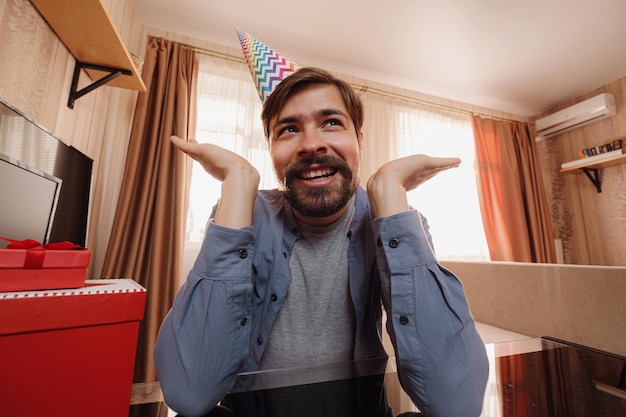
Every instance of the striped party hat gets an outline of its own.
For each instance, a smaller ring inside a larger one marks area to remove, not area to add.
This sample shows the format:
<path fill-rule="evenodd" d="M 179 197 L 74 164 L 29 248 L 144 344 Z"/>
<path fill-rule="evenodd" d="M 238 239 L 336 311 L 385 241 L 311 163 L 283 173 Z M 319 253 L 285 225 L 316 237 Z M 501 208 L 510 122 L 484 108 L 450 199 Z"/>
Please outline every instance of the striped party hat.
<path fill-rule="evenodd" d="M 237 28 L 239 39 L 254 82 L 257 88 L 260 98 L 263 103 L 275 89 L 280 82 L 300 68 L 300 66 L 290 61 L 275 51 L 271 48 L 241 29 Z"/>

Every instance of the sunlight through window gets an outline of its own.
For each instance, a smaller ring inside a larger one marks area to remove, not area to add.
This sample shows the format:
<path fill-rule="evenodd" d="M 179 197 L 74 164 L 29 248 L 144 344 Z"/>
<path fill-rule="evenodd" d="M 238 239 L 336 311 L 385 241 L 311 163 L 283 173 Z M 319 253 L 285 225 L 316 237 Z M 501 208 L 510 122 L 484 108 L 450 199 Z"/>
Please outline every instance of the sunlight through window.
<path fill-rule="evenodd" d="M 437 255 L 440 260 L 489 261 L 489 254 L 481 218 L 474 166 L 475 155 L 473 133 L 469 116 L 445 111 L 428 110 L 407 108 L 399 113 L 399 152 L 401 156 L 416 154 L 426 154 L 439 157 L 459 157 L 463 161 L 459 167 L 440 173 L 408 194 L 409 203 L 427 217 Z"/>
<path fill-rule="evenodd" d="M 401 101 L 393 104 L 393 113 L 371 114 L 377 125 L 397 124 L 384 133 L 385 137 L 397 137 L 397 142 L 390 147 L 389 158 L 419 153 L 424 153 L 436 156 L 458 156 L 464 161 L 459 168 L 445 172 L 409 193 L 409 202 L 428 218 L 438 258 L 444 260 L 489 260 L 479 209 L 474 170 L 474 150 L 472 130 L 469 116 L 456 113 L 432 111 L 414 108 Z M 198 83 L 198 117 L 196 139 L 202 143 L 211 143 L 233 151 L 250 161 L 260 173 L 262 189 L 276 188 L 277 184 L 260 118 L 262 106 L 246 65 L 241 63 L 203 55 L 200 59 L 200 71 Z M 191 183 L 184 266 L 184 277 L 197 255 L 209 216 L 220 195 L 221 184 L 205 172 L 199 164 L 194 163 Z M 370 96 L 366 107 L 374 108 L 376 98 Z"/>

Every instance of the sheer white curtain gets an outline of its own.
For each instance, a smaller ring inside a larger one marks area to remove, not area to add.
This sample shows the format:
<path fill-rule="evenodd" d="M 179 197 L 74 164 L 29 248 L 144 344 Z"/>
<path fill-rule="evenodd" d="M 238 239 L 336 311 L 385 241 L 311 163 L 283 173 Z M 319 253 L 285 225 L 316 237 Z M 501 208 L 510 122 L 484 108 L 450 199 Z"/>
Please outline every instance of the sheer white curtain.
<path fill-rule="evenodd" d="M 443 110 L 397 98 L 366 92 L 362 95 L 366 110 L 364 130 L 365 136 L 365 156 L 362 183 L 379 166 L 390 159 L 420 153 L 443 157 L 460 157 L 462 161 L 461 167 L 441 173 L 408 194 L 409 203 L 427 217 L 438 258 L 444 260 L 470 260 L 479 261 L 490 260 L 479 208 L 474 165 L 475 157 L 473 133 L 470 116 L 463 113 Z"/>
<path fill-rule="evenodd" d="M 473 134 L 469 115 L 450 112 L 407 108 L 401 115 L 401 155 L 420 153 L 444 157 L 450 156 L 461 157 L 462 163 L 458 168 L 441 173 L 415 190 L 409 193 L 409 202 L 417 208 L 428 218 L 438 259 L 477 261 L 489 260 L 489 254 L 482 222 L 478 198 L 475 170 L 475 151 Z"/>
<path fill-rule="evenodd" d="M 469 115 L 437 110 L 392 97 L 365 92 L 362 96 L 366 111 L 364 129 L 364 157 L 361 173 L 361 183 L 365 184 L 370 175 L 382 164 L 394 158 L 417 153 L 425 153 L 436 156 L 459 156 L 463 161 L 461 167 L 441 174 L 408 194 L 410 204 L 428 217 L 438 259 L 455 260 L 489 260 L 478 205 L 474 169 L 474 143 Z M 246 158 L 258 169 L 261 176 L 260 188 L 273 188 L 277 185 L 260 119 L 261 103 L 247 67 L 244 63 L 201 54 L 200 60 L 198 86 L 198 118 L 196 139 L 200 142 L 212 143 L 234 151 Z M 206 173 L 198 164 L 193 164 L 183 277 L 187 273 L 197 255 L 210 211 L 219 198 L 220 184 Z"/>
<path fill-rule="evenodd" d="M 196 138 L 198 142 L 215 144 L 235 152 L 249 160 L 258 170 L 261 176 L 260 188 L 275 188 L 277 184 L 271 163 L 260 116 L 262 105 L 247 66 L 243 63 L 206 55 L 200 55 L 198 82 L 198 112 Z M 205 172 L 199 164 L 194 163 L 192 175 L 183 270 L 183 278 L 187 275 L 199 250 L 208 217 L 220 194 L 220 183 Z"/>
<path fill-rule="evenodd" d="M 362 93 L 361 97 L 364 104 L 365 112 L 363 130 L 364 134 L 363 149 L 363 158 L 361 172 L 361 184 L 365 186 L 369 177 L 383 164 L 395 158 L 399 155 L 398 147 L 399 143 L 398 138 L 398 132 L 399 124 L 395 121 L 398 119 L 397 115 L 401 112 L 403 105 L 396 99 L 379 95 L 367 93 Z"/>

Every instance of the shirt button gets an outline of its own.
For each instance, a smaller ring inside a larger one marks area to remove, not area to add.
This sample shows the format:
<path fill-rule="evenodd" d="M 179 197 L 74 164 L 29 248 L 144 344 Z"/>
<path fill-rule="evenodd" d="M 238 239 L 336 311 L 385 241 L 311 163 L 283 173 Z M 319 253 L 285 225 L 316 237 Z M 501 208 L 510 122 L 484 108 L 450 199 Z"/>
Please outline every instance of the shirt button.
<path fill-rule="evenodd" d="M 239 257 L 242 259 L 246 259 L 248 255 L 248 253 L 246 249 L 240 249 L 239 252 Z"/>
<path fill-rule="evenodd" d="M 247 323 L 247 318 L 242 318 L 240 322 L 241 326 L 245 326 Z"/>
<path fill-rule="evenodd" d="M 348 239 L 350 239 L 352 235 L 352 231 L 348 231 L 347 234 Z"/>
<path fill-rule="evenodd" d="M 260 335 L 257 339 L 257 344 L 260 345 L 263 343 L 263 340 L 261 336 Z"/>
<path fill-rule="evenodd" d="M 382 247 L 382 242 L 381 238 L 378 238 L 376 242 L 376 243 L 378 247 Z"/>
<path fill-rule="evenodd" d="M 389 241 L 389 247 L 393 248 L 397 248 L 399 243 L 398 239 L 394 238 Z"/>
<path fill-rule="evenodd" d="M 409 320 L 407 316 L 405 315 L 403 315 L 399 317 L 399 322 L 401 325 L 405 325 L 408 324 Z"/>
<path fill-rule="evenodd" d="M 277 301 L 278 298 L 276 294 L 272 294 L 270 298 L 272 302 L 273 300 L 274 302 Z"/>

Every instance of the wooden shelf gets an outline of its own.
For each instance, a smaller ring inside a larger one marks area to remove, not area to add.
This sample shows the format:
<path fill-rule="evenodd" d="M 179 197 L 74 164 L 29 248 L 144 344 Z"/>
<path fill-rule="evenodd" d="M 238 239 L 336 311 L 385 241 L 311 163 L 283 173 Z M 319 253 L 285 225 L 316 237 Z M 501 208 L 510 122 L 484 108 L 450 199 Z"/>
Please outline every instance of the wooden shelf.
<path fill-rule="evenodd" d="M 593 157 L 585 158 L 570 162 L 568 166 L 564 168 L 562 168 L 560 172 L 569 172 L 584 168 L 595 169 L 599 169 L 624 163 L 626 163 L 626 155 L 624 152 L 626 148 L 621 150 L 615 151 L 605 154 L 601 154 Z"/>
<path fill-rule="evenodd" d="M 621 149 L 602 154 L 569 162 L 562 165 L 561 173 L 572 172 L 580 169 L 588 178 L 596 188 L 598 193 L 602 192 L 601 185 L 601 179 L 599 170 L 608 167 L 626 163 L 626 148 Z"/>
<path fill-rule="evenodd" d="M 86 64 L 82 67 L 94 83 L 110 74 L 110 71 L 105 71 L 84 67 L 91 66 L 97 66 L 123 71 L 120 75 L 107 82 L 105 85 L 145 92 L 146 88 L 131 59 L 130 55 L 116 29 L 107 11 L 99 0 L 31 0 L 32 3 L 76 60 L 78 64 Z"/>

